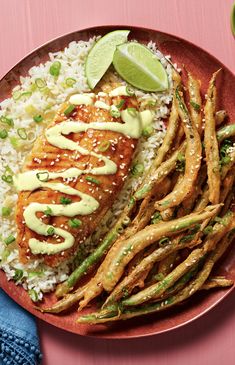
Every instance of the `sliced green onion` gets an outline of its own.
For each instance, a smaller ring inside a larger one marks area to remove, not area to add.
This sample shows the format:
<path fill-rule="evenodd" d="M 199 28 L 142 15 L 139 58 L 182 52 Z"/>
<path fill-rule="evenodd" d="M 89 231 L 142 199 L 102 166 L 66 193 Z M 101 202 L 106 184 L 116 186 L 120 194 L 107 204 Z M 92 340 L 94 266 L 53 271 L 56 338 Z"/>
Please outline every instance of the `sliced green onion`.
<path fill-rule="evenodd" d="M 99 146 L 98 149 L 100 152 L 104 152 L 108 150 L 110 146 L 110 142 L 108 141 L 102 141 Z"/>
<path fill-rule="evenodd" d="M 8 245 L 14 242 L 15 241 L 15 237 L 11 234 L 6 238 L 5 237 L 4 242 L 7 246 Z"/>
<path fill-rule="evenodd" d="M 25 128 L 18 128 L 17 131 L 17 133 L 22 140 L 27 140 L 27 134 Z"/>
<path fill-rule="evenodd" d="M 39 123 L 43 121 L 43 119 L 42 115 L 38 114 L 40 115 L 35 115 L 33 118 L 33 120 L 37 123 Z"/>
<path fill-rule="evenodd" d="M 153 127 L 152 126 L 148 126 L 142 130 L 142 135 L 145 137 L 150 137 L 148 136 L 152 135 L 153 131 Z"/>
<path fill-rule="evenodd" d="M 10 127 L 13 127 L 14 125 L 13 119 L 8 117 L 2 116 L 1 115 L 0 121 L 5 124 L 6 124 Z"/>
<path fill-rule="evenodd" d="M 36 271 L 30 272 L 28 273 L 28 277 L 31 278 L 38 276 L 38 277 L 43 276 L 44 273 L 42 269 L 41 271 Z"/>
<path fill-rule="evenodd" d="M 162 217 L 160 213 L 161 212 L 155 212 L 153 216 L 152 215 L 151 224 L 155 224 L 159 222 L 160 221 L 162 221 Z"/>
<path fill-rule="evenodd" d="M 47 208 L 44 212 L 45 215 L 47 216 L 51 216 L 52 214 L 52 210 L 48 205 Z"/>
<path fill-rule="evenodd" d="M 184 172 L 185 166 L 185 156 L 181 153 L 179 153 L 177 158 L 176 167 L 176 171 L 183 172 Z"/>
<path fill-rule="evenodd" d="M 76 82 L 77 81 L 73 78 L 69 78 L 71 77 L 67 78 L 66 78 L 65 82 L 67 86 L 72 87 Z"/>
<path fill-rule="evenodd" d="M 72 203 L 72 199 L 71 199 L 67 197 L 63 197 L 63 195 L 60 199 L 60 203 L 64 205 L 67 205 Z"/>
<path fill-rule="evenodd" d="M 144 171 L 144 165 L 140 163 L 138 163 L 134 165 L 131 170 L 131 174 L 134 176 L 140 176 Z"/>
<path fill-rule="evenodd" d="M 195 111 L 199 112 L 200 110 L 200 105 L 191 100 L 190 103 L 190 104 L 193 108 Z"/>
<path fill-rule="evenodd" d="M 2 207 L 2 217 L 6 217 L 10 216 L 10 215 L 12 211 L 12 209 L 8 207 Z"/>
<path fill-rule="evenodd" d="M 38 300 L 38 296 L 37 292 L 33 289 L 29 289 L 31 290 L 28 290 L 28 293 L 30 297 L 33 302 L 37 302 Z"/>
<path fill-rule="evenodd" d="M 115 106 L 119 109 L 121 109 L 125 103 L 125 101 L 123 98 L 118 105 Z"/>
<path fill-rule="evenodd" d="M 82 224 L 81 220 L 74 218 L 75 219 L 70 219 L 69 222 L 70 227 L 75 228 L 77 228 L 81 226 Z"/>
<path fill-rule="evenodd" d="M 1 177 L 3 181 L 9 184 L 12 184 L 13 182 L 13 177 L 10 175 L 2 175 L 2 177 Z"/>
<path fill-rule="evenodd" d="M 231 157 L 230 156 L 227 156 L 223 157 L 220 161 L 220 165 L 225 165 L 229 163 L 230 163 L 231 159 Z"/>
<path fill-rule="evenodd" d="M 49 235 L 53 235 L 55 231 L 54 227 L 49 227 L 47 230 L 47 234 Z"/>
<path fill-rule="evenodd" d="M 115 118 L 119 118 L 121 114 L 120 113 L 120 112 L 117 107 L 113 105 L 112 107 L 111 105 L 110 111 L 110 115 Z"/>
<path fill-rule="evenodd" d="M 67 117 L 74 111 L 75 107 L 76 106 L 72 104 L 68 106 L 64 112 L 64 113 Z"/>
<path fill-rule="evenodd" d="M 1 131 L 0 129 L 0 138 L 2 139 L 6 139 L 8 135 L 8 131 L 6 129 L 2 129 Z"/>
<path fill-rule="evenodd" d="M 22 92 L 18 90 L 14 92 L 13 92 L 12 96 L 15 101 L 19 100 L 21 97 L 26 96 L 31 96 L 32 94 L 32 92 Z"/>
<path fill-rule="evenodd" d="M 50 67 L 49 71 L 52 76 L 58 77 L 60 73 L 61 66 L 61 62 L 57 61 L 55 61 Z"/>
<path fill-rule="evenodd" d="M 127 95 L 132 96 L 136 93 L 134 91 L 130 86 L 126 86 L 126 91 Z"/>
<path fill-rule="evenodd" d="M 22 279 L 23 275 L 23 270 L 19 269 L 16 269 L 14 275 L 13 280 L 17 282 L 18 281 Z"/>
<path fill-rule="evenodd" d="M 38 88 L 41 89 L 45 87 L 46 86 L 46 82 L 42 79 L 41 78 L 37 78 L 36 80 L 35 78 L 35 83 Z"/>
<path fill-rule="evenodd" d="M 85 178 L 87 181 L 95 184 L 98 185 L 100 184 L 100 181 L 99 180 L 94 178 L 90 176 L 86 176 Z"/>
<path fill-rule="evenodd" d="M 167 245 L 170 241 L 169 237 L 164 237 L 160 239 L 159 242 L 159 246 L 163 247 L 163 246 Z"/>
<path fill-rule="evenodd" d="M 132 116 L 135 117 L 137 115 L 137 111 L 136 108 L 127 108 L 127 112 Z"/>
<path fill-rule="evenodd" d="M 183 243 L 188 242 L 192 240 L 194 238 L 195 234 L 191 234 L 187 235 L 183 237 L 180 239 L 180 243 Z"/>
<path fill-rule="evenodd" d="M 49 177 L 49 173 L 46 171 L 44 172 L 40 172 L 36 174 L 36 178 L 37 177 L 39 181 L 44 182 L 48 181 Z"/>

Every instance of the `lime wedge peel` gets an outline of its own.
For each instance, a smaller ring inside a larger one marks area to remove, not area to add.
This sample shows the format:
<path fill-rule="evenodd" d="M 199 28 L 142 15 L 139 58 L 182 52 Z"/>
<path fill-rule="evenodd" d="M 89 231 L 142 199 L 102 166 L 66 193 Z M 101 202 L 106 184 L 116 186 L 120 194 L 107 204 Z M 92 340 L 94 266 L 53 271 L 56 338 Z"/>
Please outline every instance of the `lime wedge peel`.
<path fill-rule="evenodd" d="M 136 42 L 129 42 L 118 46 L 117 47 L 113 57 L 113 64 L 116 70 L 121 77 L 126 81 L 133 86 L 142 90 L 152 92 L 163 91 L 169 88 L 167 74 L 165 69 L 154 53 L 145 46 Z"/>
<path fill-rule="evenodd" d="M 128 30 L 116 30 L 107 34 L 98 40 L 92 48 L 89 53 L 86 62 L 85 67 L 85 71 L 87 79 L 88 84 L 91 89 L 93 89 L 103 76 L 111 64 L 113 60 L 113 56 L 117 46 L 123 43 L 127 42 L 127 38 L 130 31 Z"/>

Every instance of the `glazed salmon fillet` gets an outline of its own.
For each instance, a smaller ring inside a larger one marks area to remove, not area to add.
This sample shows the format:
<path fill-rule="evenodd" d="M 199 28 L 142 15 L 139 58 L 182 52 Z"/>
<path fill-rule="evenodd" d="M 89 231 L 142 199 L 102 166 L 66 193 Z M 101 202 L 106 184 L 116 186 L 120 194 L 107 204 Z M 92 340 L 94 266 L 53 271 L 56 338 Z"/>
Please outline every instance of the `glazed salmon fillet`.
<path fill-rule="evenodd" d="M 32 191 L 19 191 L 16 210 L 17 242 L 20 253 L 20 261 L 24 263 L 35 258 L 43 259 L 47 265 L 54 267 L 74 256 L 80 244 L 84 242 L 95 230 L 121 190 L 128 173 L 134 150 L 138 140 L 121 133 L 110 130 L 96 130 L 92 128 L 80 133 L 70 133 L 65 137 L 74 142 L 85 149 L 107 157 L 117 165 L 117 173 L 104 175 L 93 175 L 89 173 L 84 173 L 77 177 L 70 179 L 61 178 L 51 179 L 49 183 L 61 183 L 88 195 L 96 199 L 99 204 L 98 208 L 92 213 L 87 215 L 77 215 L 72 217 L 75 222 L 79 222 L 79 226 L 70 225 L 71 217 L 65 216 L 55 216 L 41 212 L 36 212 L 36 217 L 45 224 L 60 228 L 72 234 L 75 239 L 73 246 L 55 254 L 33 254 L 28 243 L 31 238 L 57 245 L 65 239 L 57 235 L 44 236 L 33 231 L 26 225 L 23 213 L 28 206 L 33 203 L 48 204 L 59 204 L 80 201 L 80 197 L 63 193 L 46 187 L 41 187 Z M 85 155 L 73 150 L 59 148 L 49 143 L 46 137 L 46 131 L 50 128 L 67 120 L 81 122 L 87 124 L 98 121 L 104 123 L 112 122 L 123 123 L 120 117 L 112 117 L 110 111 L 93 105 L 76 105 L 68 117 L 64 113 L 70 104 L 66 102 L 61 107 L 53 121 L 36 141 L 32 150 L 25 161 L 22 172 L 41 170 L 52 172 L 64 171 L 73 168 L 84 170 L 90 168 L 103 166 L 104 162 L 92 155 Z M 131 107 L 138 110 L 137 99 L 133 96 L 120 96 L 110 97 L 109 94 L 100 93 L 95 99 L 109 105 L 117 105 L 121 111 Z"/>

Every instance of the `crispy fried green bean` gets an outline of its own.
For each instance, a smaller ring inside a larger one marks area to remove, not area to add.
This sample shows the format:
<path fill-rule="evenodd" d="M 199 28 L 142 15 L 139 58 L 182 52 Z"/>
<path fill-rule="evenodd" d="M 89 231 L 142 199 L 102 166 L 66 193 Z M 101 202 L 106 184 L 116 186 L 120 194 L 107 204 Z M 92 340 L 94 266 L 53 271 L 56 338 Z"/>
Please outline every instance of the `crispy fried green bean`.
<path fill-rule="evenodd" d="M 200 167 L 201 163 L 201 157 L 202 149 L 200 137 L 196 127 L 193 122 L 186 106 L 183 99 L 183 94 L 177 88 L 175 95 L 176 95 L 178 111 L 183 124 L 184 129 L 186 137 L 186 142 L 187 144 L 185 156 L 185 171 L 181 186 L 179 189 L 174 190 L 170 193 L 164 198 L 155 204 L 156 209 L 161 211 L 167 208 L 178 206 L 190 193 L 193 189 Z"/>
<path fill-rule="evenodd" d="M 216 121 L 216 125 L 217 127 L 222 124 L 227 117 L 228 117 L 228 112 L 227 114 L 226 110 L 220 110 L 216 112 L 215 117 Z"/>
<path fill-rule="evenodd" d="M 204 264 L 202 269 L 198 273 L 194 279 L 184 288 L 174 295 L 170 297 L 159 302 L 144 305 L 132 308 L 126 309 L 122 307 L 122 304 L 118 305 L 113 305 L 101 311 L 82 316 L 78 319 L 77 323 L 88 323 L 92 324 L 109 322 L 111 321 L 124 320 L 139 316 L 161 311 L 165 310 L 173 306 L 182 302 L 191 296 L 201 288 L 209 276 L 214 265 L 221 257 L 234 239 L 235 234 L 232 230 L 232 232 L 226 235 L 219 245 L 217 245 L 215 250 L 210 253 Z"/>
<path fill-rule="evenodd" d="M 215 111 L 216 105 L 216 88 L 215 84 L 216 78 L 218 71 L 213 74 L 213 75 L 209 83 L 209 87 L 207 93 L 207 99 L 204 110 L 205 116 L 205 122 L 204 139 L 206 159 L 208 175 L 209 196 L 209 200 L 212 204 L 216 204 L 219 202 L 220 188 L 220 181 L 219 155 L 219 151 L 217 139 L 216 134 Z"/>
<path fill-rule="evenodd" d="M 194 123 L 198 131 L 199 135 L 201 135 L 202 131 L 202 118 L 201 114 L 202 102 L 200 92 L 200 82 L 196 79 L 193 76 L 189 71 L 188 73 L 188 88 L 190 100 L 189 102 L 190 106 L 189 107 L 191 116 Z"/>
<path fill-rule="evenodd" d="M 181 232 L 210 217 L 214 216 L 219 208 L 219 205 L 208 207 L 200 213 L 193 213 L 185 217 L 181 218 L 175 220 L 154 225 L 154 224 L 146 227 L 135 235 L 126 240 L 120 242 L 120 244 L 115 246 L 115 248 L 109 251 L 108 256 L 109 264 L 105 271 L 104 276 L 102 281 L 104 289 L 108 291 L 112 290 L 120 278 L 128 262 L 140 251 L 164 236 L 171 236 L 175 233 Z"/>
<path fill-rule="evenodd" d="M 202 256 L 211 251 L 218 241 L 229 231 L 234 215 L 230 212 L 223 220 L 223 222 L 216 224 L 213 230 L 213 233 L 210 234 L 206 240 L 202 248 L 197 248 L 180 264 L 168 275 L 161 281 L 156 284 L 154 284 L 147 288 L 139 292 L 124 300 L 122 303 L 125 306 L 135 306 L 147 301 L 158 298 L 164 293 L 166 289 L 170 287 L 191 268 L 195 264 L 200 260 Z"/>
<path fill-rule="evenodd" d="M 226 125 L 226 126 L 218 130 L 216 134 L 218 142 L 220 142 L 220 143 L 225 139 L 229 139 L 227 138 L 234 137 L 235 135 L 235 124 L 229 124 L 231 125 Z"/>
<path fill-rule="evenodd" d="M 101 260 L 104 255 L 111 246 L 117 239 L 119 237 L 119 233 L 125 224 L 126 226 L 127 219 L 135 204 L 134 200 L 131 200 L 129 204 L 126 208 L 121 216 L 115 225 L 111 230 L 105 237 L 101 244 L 96 248 L 94 252 L 89 255 L 70 275 L 68 279 L 63 283 L 58 285 L 56 291 L 56 296 L 61 297 L 73 289 L 73 288 L 80 278 L 87 274 L 90 269 L 94 267 L 95 264 Z"/>
<path fill-rule="evenodd" d="M 225 277 L 217 276 L 213 276 L 215 277 L 208 278 L 206 282 L 204 283 L 200 289 L 201 290 L 208 290 L 214 288 L 229 287 L 233 285 L 234 284 L 233 280 L 226 279 Z"/>

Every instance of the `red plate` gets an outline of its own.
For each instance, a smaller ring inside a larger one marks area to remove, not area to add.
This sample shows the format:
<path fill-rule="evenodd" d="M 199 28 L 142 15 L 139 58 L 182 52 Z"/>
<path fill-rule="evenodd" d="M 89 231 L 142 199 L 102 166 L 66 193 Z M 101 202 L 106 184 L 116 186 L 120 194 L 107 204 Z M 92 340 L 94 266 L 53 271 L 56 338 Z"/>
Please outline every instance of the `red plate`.
<path fill-rule="evenodd" d="M 116 29 L 131 29 L 131 37 L 143 43 L 147 43 L 151 40 L 155 42 L 164 55 L 172 55 L 172 60 L 182 67 L 183 65 L 200 79 L 202 84 L 202 92 L 205 93 L 210 78 L 213 72 L 221 68 L 223 69 L 219 80 L 219 93 L 218 108 L 227 110 L 230 117 L 230 121 L 235 120 L 235 76 L 223 65 L 216 59 L 205 51 L 189 42 L 175 36 L 153 30 L 138 27 L 122 26 L 115 27 L 111 26 L 103 26 L 83 30 L 68 34 L 52 41 L 34 51 L 17 64 L 13 69 L 6 74 L 0 82 L 0 101 L 9 96 L 13 87 L 17 84 L 21 75 L 25 76 L 31 67 L 47 60 L 49 52 L 61 51 L 70 41 L 87 40 L 95 35 L 102 35 Z M 34 309 L 33 304 L 30 300 L 27 293 L 20 286 L 16 286 L 13 281 L 8 282 L 4 273 L 0 270 L 0 277 L 1 287 L 19 304 L 33 314 L 47 322 L 65 330 L 79 334 L 107 338 L 125 338 L 146 336 L 168 331 L 190 322 L 208 311 L 218 303 L 234 289 L 232 288 L 198 293 L 185 303 L 177 307 L 162 313 L 153 314 L 149 316 L 109 325 L 80 325 L 75 323 L 77 316 L 76 307 L 71 311 L 61 315 L 43 314 Z M 235 251 L 230 251 L 226 256 L 217 269 L 216 274 L 225 274 L 235 281 Z M 46 295 L 46 305 L 52 303 L 55 299 L 53 295 Z"/>

